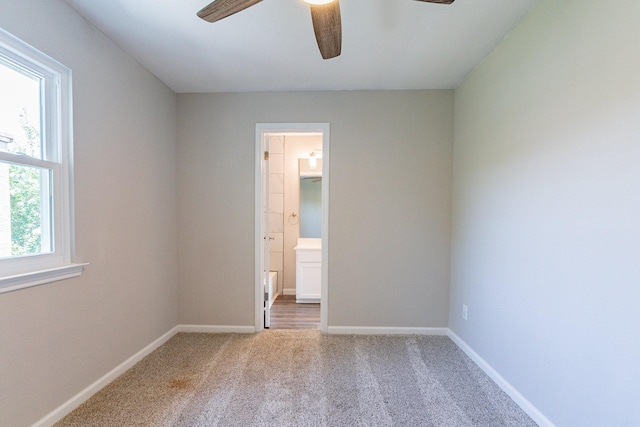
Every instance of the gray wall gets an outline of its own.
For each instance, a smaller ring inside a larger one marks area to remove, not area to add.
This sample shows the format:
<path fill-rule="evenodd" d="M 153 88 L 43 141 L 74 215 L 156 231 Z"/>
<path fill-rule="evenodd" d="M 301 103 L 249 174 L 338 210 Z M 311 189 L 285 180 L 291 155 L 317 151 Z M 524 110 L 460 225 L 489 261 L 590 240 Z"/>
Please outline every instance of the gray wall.
<path fill-rule="evenodd" d="M 495 50 L 455 92 L 454 174 L 450 327 L 552 421 L 559 426 L 609 426 L 640 425 L 640 342 L 638 338 L 640 289 L 640 93 L 640 4 L 634 0 L 604 2 L 596 0 L 564 1 L 542 0 L 524 22 Z M 461 304 L 469 305 L 468 321 L 461 320 Z"/>
<path fill-rule="evenodd" d="M 73 69 L 74 98 L 76 231 L 77 261 L 90 263 L 82 277 L 0 295 L 0 426 L 30 425 L 66 401 L 177 324 L 177 183 L 176 113 L 175 94 L 125 54 L 61 0 L 2 0 L 0 26 Z"/>
<path fill-rule="evenodd" d="M 254 320 L 254 160 L 256 123 L 330 122 L 331 128 L 329 227 L 329 326 L 447 327 L 448 308 L 450 207 L 453 112 L 453 91 L 397 91 L 389 92 L 258 93 L 222 94 L 178 94 L 179 184 L 179 231 L 180 322 L 188 324 L 253 326 Z"/>

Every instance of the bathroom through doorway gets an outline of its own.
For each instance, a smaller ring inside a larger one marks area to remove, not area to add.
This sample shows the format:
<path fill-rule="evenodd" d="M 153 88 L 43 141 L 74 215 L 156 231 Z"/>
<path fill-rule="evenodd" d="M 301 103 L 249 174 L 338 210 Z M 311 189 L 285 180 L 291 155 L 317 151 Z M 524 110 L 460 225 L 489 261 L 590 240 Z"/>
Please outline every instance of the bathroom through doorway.
<path fill-rule="evenodd" d="M 326 333 L 327 328 L 328 260 L 329 123 L 311 124 L 256 124 L 256 231 L 255 235 L 256 257 L 256 315 L 255 322 L 256 332 L 265 329 L 318 329 Z"/>

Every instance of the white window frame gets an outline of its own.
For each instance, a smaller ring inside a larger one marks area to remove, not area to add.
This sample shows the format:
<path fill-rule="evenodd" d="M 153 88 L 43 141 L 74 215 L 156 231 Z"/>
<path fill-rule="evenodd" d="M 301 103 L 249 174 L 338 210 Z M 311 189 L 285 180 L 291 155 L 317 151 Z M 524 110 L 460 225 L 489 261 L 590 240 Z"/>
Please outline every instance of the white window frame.
<path fill-rule="evenodd" d="M 0 151 L 0 160 L 15 164 L 50 169 L 53 177 L 52 194 L 51 224 L 53 228 L 53 252 L 34 255 L 0 259 L 0 294 L 69 278 L 79 276 L 87 264 L 74 263 L 73 191 L 72 106 L 72 74 L 70 69 L 0 28 L 0 57 L 4 60 L 41 76 L 44 82 L 42 106 L 42 136 L 45 141 L 45 151 L 42 159 L 8 153 Z"/>

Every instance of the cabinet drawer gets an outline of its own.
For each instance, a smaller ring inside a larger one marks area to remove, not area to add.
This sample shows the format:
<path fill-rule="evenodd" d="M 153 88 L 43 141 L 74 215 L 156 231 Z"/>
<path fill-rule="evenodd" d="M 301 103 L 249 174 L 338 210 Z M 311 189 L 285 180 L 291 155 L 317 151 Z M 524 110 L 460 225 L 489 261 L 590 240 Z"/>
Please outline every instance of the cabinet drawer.
<path fill-rule="evenodd" d="M 321 251 L 317 250 L 298 250 L 297 253 L 297 261 L 300 262 L 321 262 Z"/>

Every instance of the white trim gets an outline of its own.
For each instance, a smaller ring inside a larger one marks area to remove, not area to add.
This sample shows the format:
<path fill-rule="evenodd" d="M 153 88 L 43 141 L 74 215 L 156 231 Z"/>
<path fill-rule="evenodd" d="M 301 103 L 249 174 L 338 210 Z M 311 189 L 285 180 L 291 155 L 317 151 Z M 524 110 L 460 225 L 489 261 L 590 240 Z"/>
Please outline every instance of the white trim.
<path fill-rule="evenodd" d="M 25 155 L 18 155 L 6 152 L 0 152 L 0 160 L 6 163 L 10 163 L 15 165 L 24 166 L 22 165 L 37 167 L 35 168 L 49 169 L 53 169 L 59 167 L 60 163 L 46 160 L 42 160 L 37 158 L 33 158 Z"/>
<path fill-rule="evenodd" d="M 296 289 L 294 288 L 292 289 L 283 289 L 283 295 L 296 295 Z"/>
<path fill-rule="evenodd" d="M 321 302 L 320 298 L 297 298 L 296 301 L 296 303 L 301 304 L 316 304 L 321 303 Z"/>
<path fill-rule="evenodd" d="M 211 334 L 220 333 L 255 333 L 255 326 L 229 326 L 207 325 L 178 325 L 178 332 L 189 333 L 213 333 Z"/>
<path fill-rule="evenodd" d="M 264 329 L 264 318 L 262 310 L 263 308 L 261 303 L 264 298 L 263 285 L 263 276 L 264 266 L 262 237 L 263 239 L 262 199 L 263 173 L 263 147 L 264 131 L 256 124 L 255 156 L 255 188 L 254 192 L 255 200 L 254 206 L 255 212 L 255 230 L 254 243 L 255 247 L 254 258 L 255 262 L 254 271 L 255 278 L 254 291 L 254 308 L 255 312 L 254 327 L 254 332 L 259 332 Z"/>
<path fill-rule="evenodd" d="M 51 170 L 53 177 L 53 184 L 49 196 L 53 195 L 51 216 L 53 231 L 53 253 L 45 252 L 31 256 L 7 257 L 0 261 L 0 265 L 5 276 L 0 279 L 1 292 L 7 292 L 77 276 L 82 272 L 73 261 L 75 246 L 74 238 L 73 191 L 73 167 L 72 72 L 69 68 L 0 28 L 0 56 L 4 61 L 41 77 L 43 82 L 41 107 L 45 112 L 41 118 L 42 124 L 41 134 L 46 141 L 44 159 L 38 159 L 6 153 L 0 153 L 0 160 L 14 164 Z M 30 272 L 26 276 L 22 272 Z"/>
<path fill-rule="evenodd" d="M 263 237 L 264 233 L 262 229 L 262 187 L 263 143 L 265 134 L 321 134 L 323 139 L 322 151 L 323 155 L 322 220 L 322 230 L 321 234 L 322 244 L 321 258 L 322 262 L 322 274 L 320 330 L 323 334 L 328 332 L 328 290 L 329 284 L 328 280 L 329 272 L 328 252 L 329 242 L 329 207 L 330 123 L 256 123 L 255 152 L 255 274 L 255 333 L 264 330 L 263 301 L 263 283 L 262 274 L 264 270 L 262 252 Z"/>
<path fill-rule="evenodd" d="M 66 402 L 32 425 L 32 427 L 47 427 L 52 426 L 63 418 L 108 384 L 170 339 L 179 331 L 180 327 L 177 326 L 172 329 L 132 356 L 77 394 Z"/>
<path fill-rule="evenodd" d="M 328 323 L 329 267 L 329 247 L 330 243 L 329 236 L 329 199 L 330 177 L 330 126 L 327 122 L 323 128 L 323 133 L 322 171 L 323 175 L 322 194 L 322 220 L 321 239 L 322 243 L 321 250 L 321 285 L 320 330 L 323 333 L 328 333 Z"/>
<path fill-rule="evenodd" d="M 353 327 L 331 326 L 327 328 L 329 334 L 344 335 L 342 334 L 365 335 L 424 335 L 447 336 L 449 332 L 449 328 L 425 327 Z"/>
<path fill-rule="evenodd" d="M 453 331 L 449 330 L 448 335 L 451 340 L 475 363 L 527 414 L 541 427 L 555 427 L 555 425 L 539 410 L 502 376 L 486 361 L 465 342 L 457 335 Z"/>
<path fill-rule="evenodd" d="M 60 267 L 53 268 L 36 271 L 0 278 L 0 294 L 10 292 L 29 287 L 37 286 L 53 282 L 80 276 L 88 263 L 81 264 L 71 264 Z"/>

